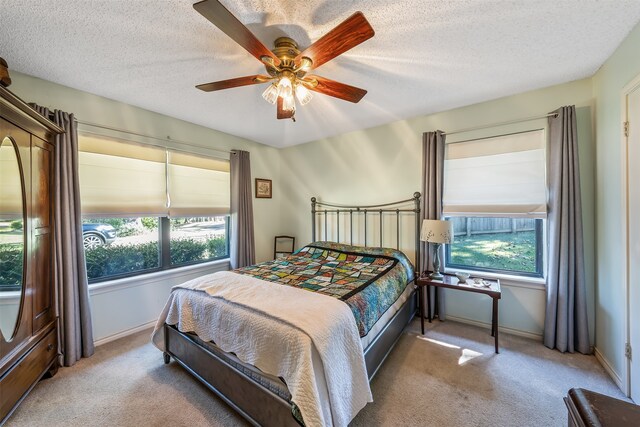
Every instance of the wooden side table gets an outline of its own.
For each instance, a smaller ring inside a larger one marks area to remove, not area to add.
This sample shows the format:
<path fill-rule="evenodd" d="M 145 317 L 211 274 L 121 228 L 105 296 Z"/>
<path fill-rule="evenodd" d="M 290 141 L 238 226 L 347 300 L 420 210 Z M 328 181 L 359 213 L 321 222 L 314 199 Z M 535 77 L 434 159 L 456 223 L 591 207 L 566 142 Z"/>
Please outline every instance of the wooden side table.
<path fill-rule="evenodd" d="M 427 317 L 430 323 L 432 318 L 431 314 L 430 297 L 430 287 L 433 286 L 437 289 L 442 288 L 454 289 L 471 292 L 485 294 L 491 297 L 493 301 L 492 314 L 492 326 L 491 334 L 495 339 L 495 352 L 499 354 L 498 333 L 498 302 L 501 297 L 501 292 L 500 283 L 498 279 L 493 280 L 485 279 L 485 281 L 490 283 L 490 287 L 476 286 L 471 278 L 464 282 L 460 282 L 455 276 L 447 274 L 443 274 L 443 280 L 434 280 L 429 277 L 430 272 L 423 272 L 416 282 L 419 293 L 419 303 L 421 323 L 421 331 L 424 336 L 424 307 L 427 306 Z M 434 316 L 437 314 L 438 309 L 436 304 Z M 425 289 L 427 300 L 425 303 Z"/>

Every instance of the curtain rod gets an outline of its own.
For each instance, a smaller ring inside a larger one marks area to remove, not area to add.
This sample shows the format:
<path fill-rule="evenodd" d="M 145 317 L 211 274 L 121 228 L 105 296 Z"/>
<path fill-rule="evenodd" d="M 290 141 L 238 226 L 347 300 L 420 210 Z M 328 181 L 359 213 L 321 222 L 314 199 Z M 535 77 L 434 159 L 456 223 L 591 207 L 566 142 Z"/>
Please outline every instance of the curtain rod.
<path fill-rule="evenodd" d="M 544 118 L 553 117 L 557 117 L 558 113 L 550 113 L 545 115 L 536 116 L 520 119 L 491 124 L 478 126 L 474 127 L 457 130 L 450 132 L 443 132 L 442 135 L 450 135 L 472 131 L 511 124 L 519 123 L 536 120 Z"/>
<path fill-rule="evenodd" d="M 160 138 L 155 136 L 139 133 L 134 132 L 124 129 L 116 128 L 89 122 L 86 122 L 75 119 L 78 124 L 80 124 L 103 129 L 124 133 L 165 142 L 169 141 L 185 145 L 192 147 L 197 148 L 215 151 L 223 153 L 231 154 L 231 151 L 207 147 L 187 142 L 169 138 Z"/>

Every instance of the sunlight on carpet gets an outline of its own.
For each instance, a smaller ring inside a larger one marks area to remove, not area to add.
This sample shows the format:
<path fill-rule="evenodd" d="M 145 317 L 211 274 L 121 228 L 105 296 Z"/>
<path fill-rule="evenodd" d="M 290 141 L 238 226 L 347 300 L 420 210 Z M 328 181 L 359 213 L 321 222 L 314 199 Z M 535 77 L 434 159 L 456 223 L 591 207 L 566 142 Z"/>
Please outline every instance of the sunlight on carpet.
<path fill-rule="evenodd" d="M 417 338 L 421 340 L 427 341 L 444 347 L 456 349 L 460 349 L 460 347 L 455 345 L 436 340 L 422 336 L 418 335 Z"/>
<path fill-rule="evenodd" d="M 483 355 L 483 353 L 477 352 L 473 350 L 467 349 L 462 349 L 462 354 L 459 359 L 458 364 L 462 365 L 471 360 L 477 357 L 479 357 Z"/>
<path fill-rule="evenodd" d="M 462 349 L 461 354 L 458 361 L 458 365 L 462 365 L 471 360 L 475 358 L 483 355 L 484 354 L 470 349 L 463 349 L 459 346 L 430 338 L 424 337 L 426 336 L 417 335 L 416 338 L 425 341 L 444 347 L 454 349 Z"/>

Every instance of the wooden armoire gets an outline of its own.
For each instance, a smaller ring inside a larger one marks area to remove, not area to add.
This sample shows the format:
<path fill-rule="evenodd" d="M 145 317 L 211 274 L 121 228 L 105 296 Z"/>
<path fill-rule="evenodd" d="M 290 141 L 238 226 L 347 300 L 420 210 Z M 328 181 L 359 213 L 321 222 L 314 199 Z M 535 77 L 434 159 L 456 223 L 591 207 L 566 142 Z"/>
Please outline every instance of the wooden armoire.
<path fill-rule="evenodd" d="M 57 134 L 64 133 L 63 129 L 41 116 L 8 90 L 0 85 L 0 426 L 4 422 L 36 383 L 46 374 L 54 375 L 58 366 L 58 322 L 56 304 L 56 290 L 53 259 L 53 199 L 52 186 L 54 162 L 54 139 Z"/>

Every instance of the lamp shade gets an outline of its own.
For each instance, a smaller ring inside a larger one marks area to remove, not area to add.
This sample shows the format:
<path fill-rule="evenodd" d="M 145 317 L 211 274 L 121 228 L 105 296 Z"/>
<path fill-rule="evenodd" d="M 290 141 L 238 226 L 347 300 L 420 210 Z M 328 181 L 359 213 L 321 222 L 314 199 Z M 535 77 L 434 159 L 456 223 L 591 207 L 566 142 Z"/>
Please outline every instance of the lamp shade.
<path fill-rule="evenodd" d="M 420 238 L 423 241 L 433 243 L 444 243 L 448 244 L 453 243 L 454 238 L 453 223 L 445 220 L 429 220 L 425 219 L 422 224 Z"/>

